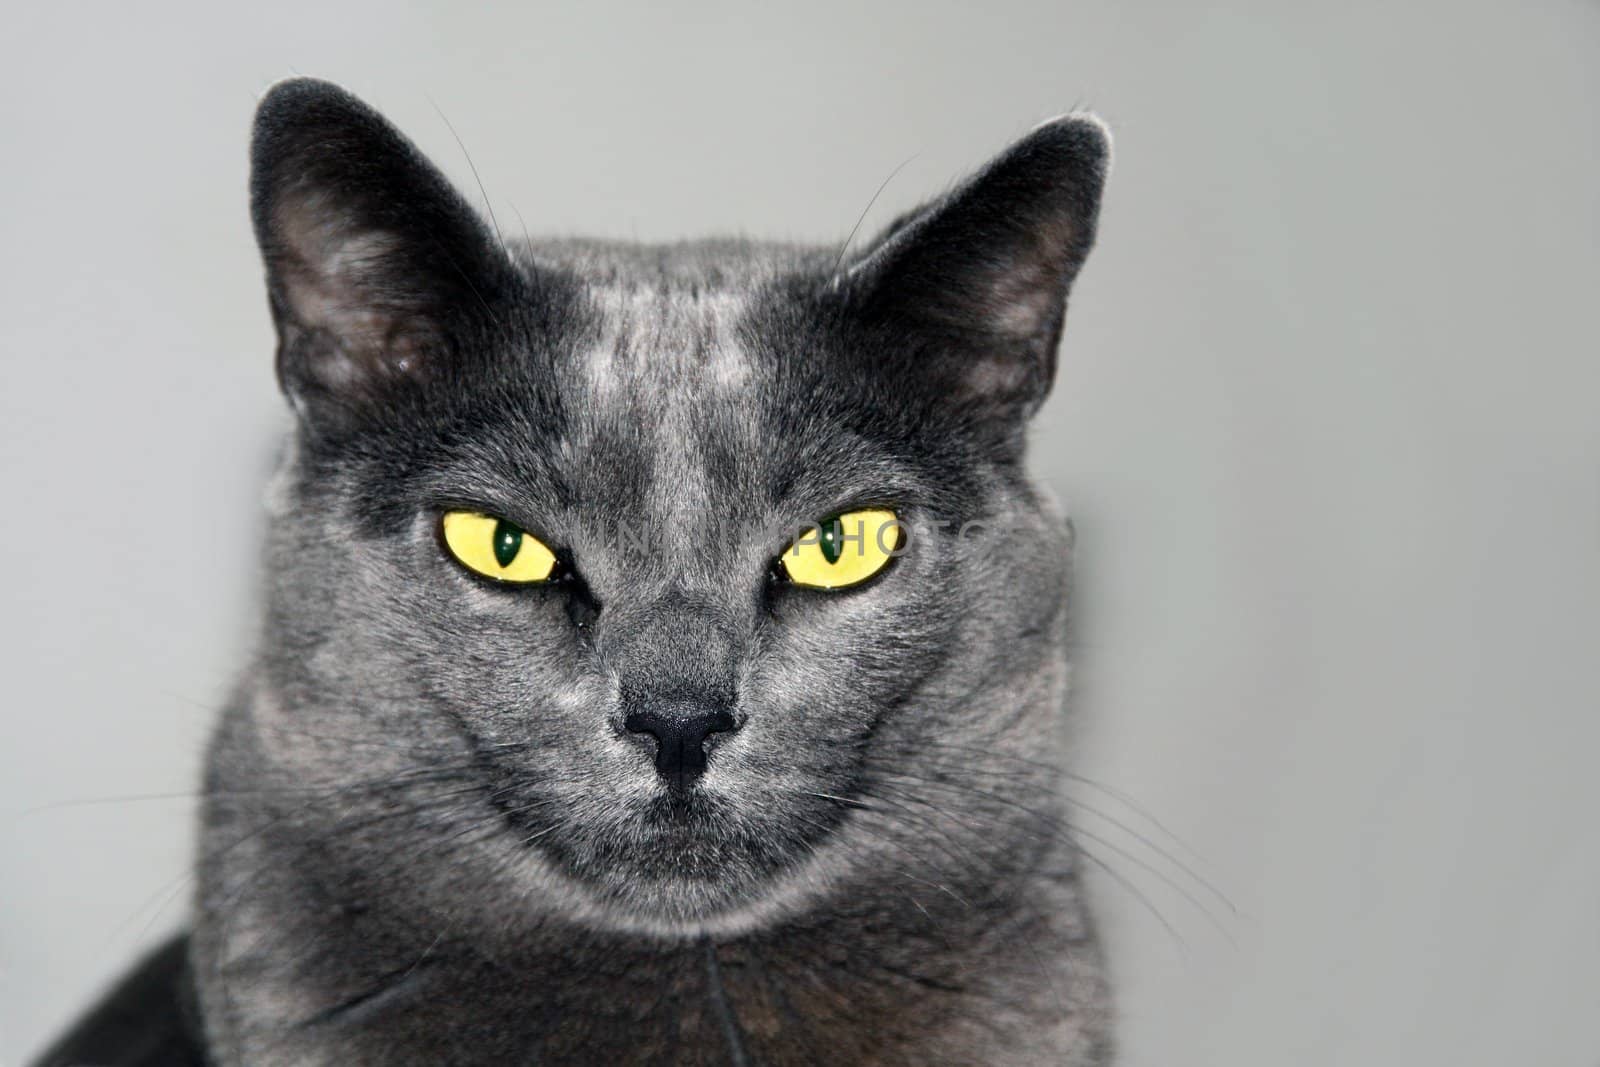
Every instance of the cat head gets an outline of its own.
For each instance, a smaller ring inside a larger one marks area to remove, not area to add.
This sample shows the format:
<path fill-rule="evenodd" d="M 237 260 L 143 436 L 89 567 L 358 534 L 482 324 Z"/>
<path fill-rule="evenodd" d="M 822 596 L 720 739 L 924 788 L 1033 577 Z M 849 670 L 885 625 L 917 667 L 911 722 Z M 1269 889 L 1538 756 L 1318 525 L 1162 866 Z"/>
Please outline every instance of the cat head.
<path fill-rule="evenodd" d="M 284 773 L 344 784 L 329 830 L 387 810 L 384 833 L 329 834 L 350 867 L 406 870 L 406 884 L 469 894 L 497 884 L 600 925 L 686 930 L 738 925 L 874 886 L 971 883 L 973 857 L 999 872 L 1040 853 L 1039 831 L 1003 805 L 1048 796 L 1064 672 L 1068 531 L 1022 469 L 1026 426 L 1052 386 L 1068 291 L 1092 244 L 1109 143 L 1098 120 L 1072 115 L 1039 126 L 950 193 L 908 214 L 858 252 L 729 241 L 660 246 L 505 240 L 394 127 L 339 88 L 304 79 L 277 85 L 259 107 L 253 148 L 252 205 L 279 342 L 277 370 L 298 422 L 274 498 L 268 624 L 257 713 L 264 760 Z"/>

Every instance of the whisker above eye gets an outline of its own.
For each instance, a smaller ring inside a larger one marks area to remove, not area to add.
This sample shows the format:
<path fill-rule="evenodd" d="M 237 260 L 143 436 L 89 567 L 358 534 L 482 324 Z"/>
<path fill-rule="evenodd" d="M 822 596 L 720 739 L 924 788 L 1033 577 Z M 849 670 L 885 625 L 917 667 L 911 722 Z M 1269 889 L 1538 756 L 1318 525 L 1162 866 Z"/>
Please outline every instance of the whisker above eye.
<path fill-rule="evenodd" d="M 869 808 L 869 806 L 861 801 L 854 799 L 816 791 L 806 790 L 803 794 L 810 796 L 835 802 L 848 807 L 863 808 Z"/>

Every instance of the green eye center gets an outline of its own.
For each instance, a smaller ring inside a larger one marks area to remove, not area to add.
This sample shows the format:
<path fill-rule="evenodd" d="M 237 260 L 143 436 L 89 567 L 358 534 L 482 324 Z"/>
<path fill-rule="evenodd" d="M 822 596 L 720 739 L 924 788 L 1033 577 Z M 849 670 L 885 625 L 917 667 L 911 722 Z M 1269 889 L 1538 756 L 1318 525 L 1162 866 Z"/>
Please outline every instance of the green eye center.
<path fill-rule="evenodd" d="M 493 549 L 495 558 L 502 568 L 510 566 L 519 553 L 523 539 L 523 532 L 517 527 L 501 519 L 496 524 L 493 535 Z"/>
<path fill-rule="evenodd" d="M 843 532 L 841 519 L 836 517 L 821 526 L 819 530 L 819 549 L 828 563 L 836 565 L 843 551 Z"/>
<path fill-rule="evenodd" d="M 484 577 L 515 584 L 524 584 L 549 581 L 556 572 L 557 560 L 555 553 L 536 536 L 525 532 L 517 525 L 494 516 L 472 511 L 458 510 L 445 513 L 441 521 L 445 545 L 456 560 L 469 570 Z"/>

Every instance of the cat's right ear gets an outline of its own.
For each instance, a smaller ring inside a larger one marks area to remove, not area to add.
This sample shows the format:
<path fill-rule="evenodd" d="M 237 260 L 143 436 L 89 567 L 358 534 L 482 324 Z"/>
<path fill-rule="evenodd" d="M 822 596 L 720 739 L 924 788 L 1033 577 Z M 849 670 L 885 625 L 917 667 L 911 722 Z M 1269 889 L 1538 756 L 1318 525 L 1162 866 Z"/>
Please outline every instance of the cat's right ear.
<path fill-rule="evenodd" d="M 516 277 L 506 253 L 484 222 L 416 147 L 375 111 L 337 86 L 308 78 L 277 83 L 263 98 L 256 113 L 251 156 L 251 195 L 254 229 L 265 264 L 270 304 L 278 335 L 278 380 L 303 419 L 315 426 L 346 425 L 449 371 L 475 322 L 487 317 Z"/>
<path fill-rule="evenodd" d="M 856 314 L 894 338 L 895 373 L 923 381 L 972 420 L 1015 430 L 1042 405 L 1053 381 L 1069 291 L 1093 244 L 1110 152 L 1108 127 L 1092 115 L 1073 113 L 1042 123 L 945 196 L 901 219 L 843 276 L 842 287 L 856 298 Z"/>

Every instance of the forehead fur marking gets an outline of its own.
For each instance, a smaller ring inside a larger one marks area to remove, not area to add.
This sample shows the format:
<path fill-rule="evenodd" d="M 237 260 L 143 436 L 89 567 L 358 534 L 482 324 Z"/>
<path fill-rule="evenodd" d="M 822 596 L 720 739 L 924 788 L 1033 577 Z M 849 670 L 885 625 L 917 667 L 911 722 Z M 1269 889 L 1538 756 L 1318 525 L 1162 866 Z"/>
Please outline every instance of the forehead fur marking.
<path fill-rule="evenodd" d="M 625 410 L 643 441 L 651 488 L 641 504 L 644 520 L 688 538 L 703 524 L 716 521 L 706 463 L 705 416 L 708 406 L 748 385 L 753 371 L 738 343 L 735 325 L 742 304 L 737 294 L 722 289 L 676 288 L 668 284 L 609 287 L 593 292 L 605 321 L 600 339 L 588 355 L 587 376 L 596 401 Z"/>
<path fill-rule="evenodd" d="M 644 287 L 607 287 L 593 293 L 602 310 L 604 325 L 601 336 L 589 352 L 586 364 L 590 386 L 605 396 L 628 386 L 685 393 L 698 392 L 695 386 L 709 385 L 721 389 L 738 389 L 748 384 L 752 371 L 747 357 L 737 344 L 732 326 L 742 306 L 737 294 L 717 290 L 692 292 Z"/>

